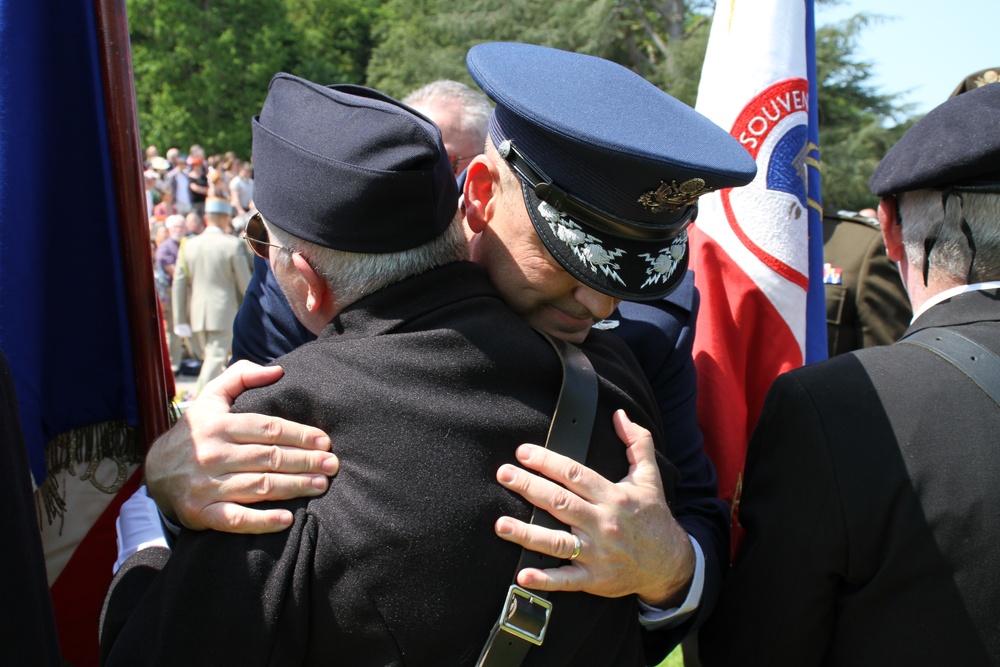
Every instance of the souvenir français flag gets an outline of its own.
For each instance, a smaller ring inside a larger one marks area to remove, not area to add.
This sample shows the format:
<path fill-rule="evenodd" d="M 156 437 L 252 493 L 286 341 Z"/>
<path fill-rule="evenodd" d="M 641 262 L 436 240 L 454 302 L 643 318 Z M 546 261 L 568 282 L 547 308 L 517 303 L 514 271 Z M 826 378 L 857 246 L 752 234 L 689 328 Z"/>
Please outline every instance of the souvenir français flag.
<path fill-rule="evenodd" d="M 0 0 L 0 346 L 9 362 L 31 476 L 36 487 L 49 587 L 63 665 L 97 665 L 98 616 L 116 555 L 114 523 L 120 504 L 140 482 L 135 472 L 146 445 L 167 427 L 168 388 L 161 346 L 162 335 L 153 283 L 124 0 L 84 0 L 69 2 Z M 35 533 L 5 537 L 5 551 L 39 538 Z M 26 637 L 16 646 L 3 646 L 0 653 L 10 660 L 10 650 L 31 650 Z M 21 664 L 47 664 L 40 647 Z M 4 599 L 0 604 L 16 610 L 19 600 Z M 17 577 L 17 572 L 1 572 L 0 577 Z"/>
<path fill-rule="evenodd" d="M 816 105 L 813 0 L 718 0 L 698 94 L 697 110 L 731 133 L 757 160 L 758 172 L 754 182 L 742 188 L 724 190 L 701 197 L 699 217 L 691 233 L 691 265 L 702 298 L 693 350 L 698 374 L 698 409 L 706 450 L 718 469 L 720 495 L 734 507 L 734 554 L 739 545 L 738 504 L 747 444 L 771 381 L 782 372 L 826 357 L 826 330 L 822 276 L 821 201 L 819 191 L 819 155 Z"/>

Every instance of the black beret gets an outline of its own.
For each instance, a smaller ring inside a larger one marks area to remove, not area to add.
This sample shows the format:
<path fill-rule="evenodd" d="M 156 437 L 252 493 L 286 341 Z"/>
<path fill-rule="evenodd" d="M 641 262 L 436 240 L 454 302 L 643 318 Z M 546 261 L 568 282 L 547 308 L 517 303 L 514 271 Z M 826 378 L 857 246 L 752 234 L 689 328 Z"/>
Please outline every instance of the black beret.
<path fill-rule="evenodd" d="M 880 162 L 871 179 L 871 190 L 875 195 L 883 196 L 921 189 L 1000 190 L 1000 85 L 988 85 L 951 98 L 930 112 L 909 129 Z"/>
<path fill-rule="evenodd" d="M 625 67 L 596 57 L 539 46 L 514 43 L 486 43 L 471 48 L 466 60 L 472 78 L 497 104 L 490 122 L 490 137 L 521 180 L 527 211 L 539 236 L 552 255 L 573 277 L 603 293 L 630 300 L 657 300 L 672 291 L 684 276 L 688 258 L 686 228 L 697 212 L 697 196 L 714 190 L 745 185 L 756 175 L 756 161 L 728 132 Z"/>
<path fill-rule="evenodd" d="M 405 105 L 373 89 L 350 85 L 321 86 L 282 72 L 273 78 L 261 114 L 252 120 L 256 206 L 267 221 L 290 234 L 325 247 L 359 253 L 397 252 L 421 245 L 440 235 L 449 226 L 457 211 L 457 184 L 438 128 L 431 121 Z"/>

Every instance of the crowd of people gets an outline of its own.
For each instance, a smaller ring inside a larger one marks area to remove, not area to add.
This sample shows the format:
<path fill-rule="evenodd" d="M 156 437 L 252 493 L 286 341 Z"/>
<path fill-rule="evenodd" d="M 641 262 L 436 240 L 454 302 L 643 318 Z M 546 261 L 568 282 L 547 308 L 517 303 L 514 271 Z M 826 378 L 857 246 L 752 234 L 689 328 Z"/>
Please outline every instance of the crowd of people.
<path fill-rule="evenodd" d="M 206 157 L 202 146 L 194 144 L 185 156 L 176 148 L 167 149 L 166 157 L 160 156 L 156 146 L 150 145 L 145 152 L 144 177 L 155 283 L 162 313 L 171 368 L 175 374 L 198 374 L 196 390 L 180 398 L 192 399 L 204 384 L 220 374 L 228 362 L 231 351 L 231 323 L 253 271 L 252 255 L 237 239 L 253 210 L 253 165 L 230 152 Z M 220 232 L 221 252 L 213 248 L 220 243 L 204 240 L 188 243 L 206 233 L 212 238 Z M 199 252 L 205 245 L 214 247 L 207 253 Z"/>
<path fill-rule="evenodd" d="M 883 159 L 872 181 L 881 240 L 868 220 L 849 220 L 835 236 L 871 255 L 907 296 L 893 317 L 916 313 L 901 342 L 852 353 L 839 347 L 833 359 L 784 374 L 772 387 L 750 445 L 740 511 L 747 539 L 730 567 L 728 515 L 697 427 L 691 341 L 699 302 L 683 260 L 698 193 L 749 183 L 757 166 L 731 136 L 625 69 L 597 58 L 521 44 L 481 44 L 468 53 L 469 71 L 496 106 L 447 82 L 407 106 L 369 89 L 319 85 L 278 74 L 253 128 L 257 191 L 241 225 L 254 256 L 252 280 L 232 232 L 235 206 L 197 158 L 183 171 L 193 195 L 205 181 L 202 214 L 217 243 L 215 258 L 168 216 L 164 223 L 177 248 L 173 271 L 173 329 L 222 349 L 216 327 L 178 309 L 178 288 L 223 265 L 242 304 L 232 319 L 233 360 L 280 361 L 281 368 L 236 363 L 206 384 L 182 421 L 154 443 L 146 460 L 145 488 L 121 508 L 118 570 L 105 604 L 101 650 L 108 665 L 169 661 L 386 664 L 652 665 L 700 628 L 700 658 L 707 665 L 996 664 L 1000 657 L 995 430 L 1000 427 L 997 324 L 1000 85 L 962 92 L 920 120 Z M 246 612 L 239 627 L 221 637 L 212 621 L 236 609 Z M 667 199 L 642 184 L 651 169 L 676 186 Z M 849 323 L 858 332 L 853 347 L 895 337 Z M 829 262 L 827 285 L 844 287 L 846 261 Z M 650 124 L 666 124 L 691 142 L 669 141 Z M 559 386 L 594 386 L 557 404 Z M 859 296 L 859 323 L 879 307 Z M 861 270 L 859 280 L 880 293 L 883 285 Z"/>

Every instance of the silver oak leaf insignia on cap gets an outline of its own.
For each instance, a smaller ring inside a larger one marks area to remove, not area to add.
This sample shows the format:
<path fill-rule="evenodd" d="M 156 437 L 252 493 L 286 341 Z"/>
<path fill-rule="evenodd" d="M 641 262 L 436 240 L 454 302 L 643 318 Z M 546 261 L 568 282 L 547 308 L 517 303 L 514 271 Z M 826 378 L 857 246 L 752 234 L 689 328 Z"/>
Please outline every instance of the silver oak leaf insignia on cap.
<path fill-rule="evenodd" d="M 612 278 L 623 286 L 627 286 L 623 279 L 619 276 L 620 265 L 612 260 L 626 254 L 625 250 L 618 248 L 610 251 L 603 246 L 601 239 L 588 234 L 577 224 L 546 202 L 541 202 L 538 207 L 539 212 L 548 223 L 554 236 L 567 245 L 577 258 L 595 273 L 599 271 L 605 275 Z"/>
<path fill-rule="evenodd" d="M 638 199 L 639 204 L 654 213 L 658 213 L 666 211 L 675 211 L 685 206 L 691 205 L 702 195 L 712 191 L 712 187 L 706 187 L 705 181 L 700 178 L 693 178 L 678 184 L 675 179 L 669 183 L 662 181 L 659 187 L 642 194 Z"/>
<path fill-rule="evenodd" d="M 648 253 L 643 253 L 638 256 L 644 259 L 649 265 L 646 269 L 647 279 L 640 287 L 640 290 L 650 285 L 655 285 L 661 282 L 666 283 L 675 272 L 686 251 L 687 245 L 687 231 L 685 230 L 673 240 L 669 246 L 662 249 L 655 257 Z"/>

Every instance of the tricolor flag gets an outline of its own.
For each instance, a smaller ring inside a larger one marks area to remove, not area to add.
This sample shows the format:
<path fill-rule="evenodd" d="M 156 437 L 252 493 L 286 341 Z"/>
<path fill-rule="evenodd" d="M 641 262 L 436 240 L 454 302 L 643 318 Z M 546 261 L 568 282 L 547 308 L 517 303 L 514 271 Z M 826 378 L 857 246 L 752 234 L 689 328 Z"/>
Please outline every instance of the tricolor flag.
<path fill-rule="evenodd" d="M 9 361 L 30 468 L 40 503 L 42 539 L 63 664 L 97 665 L 97 618 L 115 558 L 115 520 L 120 502 L 138 484 L 136 469 L 146 445 L 167 426 L 168 391 L 161 346 L 162 335 L 153 282 L 124 0 L 88 0 L 56 3 L 25 0 L 0 0 L 0 347 Z M 5 550 L 21 544 L 20 536 L 7 535 Z M 0 655 L 22 648 L 4 646 Z M 4 599 L 3 605 L 18 605 L 18 600 Z"/>
<path fill-rule="evenodd" d="M 713 193 L 700 199 L 700 214 L 691 233 L 691 267 L 702 299 L 693 349 L 699 381 L 698 408 L 706 449 L 718 469 L 720 494 L 734 509 L 734 553 L 739 543 L 738 504 L 746 447 L 769 385 L 780 372 L 826 357 L 818 139 L 816 105 L 813 1 L 809 0 L 721 0 L 716 4 L 696 109 L 730 132 L 758 161 L 757 178 L 746 187 Z"/>

